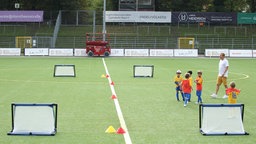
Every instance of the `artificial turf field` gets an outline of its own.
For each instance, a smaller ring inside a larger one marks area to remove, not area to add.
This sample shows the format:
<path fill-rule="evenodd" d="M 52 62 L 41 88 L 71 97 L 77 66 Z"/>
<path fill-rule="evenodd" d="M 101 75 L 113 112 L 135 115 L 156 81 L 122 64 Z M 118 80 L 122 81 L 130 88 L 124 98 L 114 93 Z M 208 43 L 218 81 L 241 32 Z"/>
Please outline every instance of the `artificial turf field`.
<path fill-rule="evenodd" d="M 125 144 L 123 135 L 105 133 L 106 129 L 111 125 L 116 129 L 120 127 L 120 124 L 114 103 L 111 97 L 111 92 L 108 79 L 100 77 L 106 73 L 103 65 L 102 58 L 66 57 L 0 57 L 0 143 L 5 144 L 88 144 Z M 247 136 L 202 136 L 199 131 L 198 105 L 195 104 L 196 98 L 194 90 L 192 93 L 192 101 L 185 109 L 182 102 L 176 102 L 173 78 L 177 69 L 180 69 L 183 73 L 189 70 L 193 71 L 193 79 L 196 79 L 196 70 L 202 70 L 204 80 L 202 97 L 204 103 L 227 103 L 227 99 L 213 99 L 209 96 L 215 91 L 215 87 L 219 58 L 125 58 L 116 58 L 110 57 L 104 58 L 109 72 L 114 85 L 118 100 L 133 144 L 223 144 L 229 143 L 246 144 L 254 144 L 256 141 L 256 111 L 255 95 L 254 91 L 256 78 L 256 59 L 229 59 L 230 66 L 228 82 L 235 81 L 241 92 L 238 98 L 238 103 L 245 103 L 244 124 L 245 130 L 251 134 Z M 58 104 L 58 113 L 57 134 L 54 136 L 8 136 L 7 134 L 11 129 L 11 102 L 22 103 L 54 103 Z M 53 77 L 53 72 L 55 64 L 74 64 L 76 67 L 76 77 Z M 133 78 L 133 64 L 154 65 L 154 78 Z M 219 92 L 219 97 L 224 96 L 224 89 L 222 85 Z"/>

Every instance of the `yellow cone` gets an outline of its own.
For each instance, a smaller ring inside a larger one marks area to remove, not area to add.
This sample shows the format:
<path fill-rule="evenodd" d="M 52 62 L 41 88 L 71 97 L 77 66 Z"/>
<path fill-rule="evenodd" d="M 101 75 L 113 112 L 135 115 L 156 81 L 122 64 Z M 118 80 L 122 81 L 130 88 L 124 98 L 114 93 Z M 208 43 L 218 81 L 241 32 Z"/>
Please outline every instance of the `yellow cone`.
<path fill-rule="evenodd" d="M 101 78 L 105 78 L 106 77 L 103 73 L 101 76 Z"/>
<path fill-rule="evenodd" d="M 109 126 L 105 132 L 106 133 L 116 133 L 116 131 L 114 127 L 113 126 Z"/>

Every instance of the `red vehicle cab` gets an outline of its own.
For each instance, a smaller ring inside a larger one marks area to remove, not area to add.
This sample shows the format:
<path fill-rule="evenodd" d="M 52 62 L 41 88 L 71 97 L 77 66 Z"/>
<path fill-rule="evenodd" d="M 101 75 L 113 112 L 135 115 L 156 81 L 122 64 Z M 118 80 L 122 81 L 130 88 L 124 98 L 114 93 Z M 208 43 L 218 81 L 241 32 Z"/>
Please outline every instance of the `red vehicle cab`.
<path fill-rule="evenodd" d="M 87 33 L 86 36 L 86 54 L 89 56 L 109 56 L 111 52 L 109 43 L 108 39 L 109 41 L 109 36 L 107 34 L 99 33 L 91 34 L 93 33 Z M 104 37 L 105 35 L 105 39 Z"/>

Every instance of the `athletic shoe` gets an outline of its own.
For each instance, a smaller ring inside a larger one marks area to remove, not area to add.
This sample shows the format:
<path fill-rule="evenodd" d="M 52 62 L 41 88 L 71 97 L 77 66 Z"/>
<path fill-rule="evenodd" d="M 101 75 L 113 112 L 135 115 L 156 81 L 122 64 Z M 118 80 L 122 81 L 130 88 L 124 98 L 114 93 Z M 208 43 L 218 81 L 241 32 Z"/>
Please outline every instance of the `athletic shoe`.
<path fill-rule="evenodd" d="M 217 96 L 214 92 L 211 96 L 213 98 L 217 98 Z"/>
<path fill-rule="evenodd" d="M 226 95 L 224 95 L 223 98 L 224 99 L 228 98 L 228 96 Z"/>
<path fill-rule="evenodd" d="M 185 107 L 188 105 L 184 104 L 184 108 Z"/>

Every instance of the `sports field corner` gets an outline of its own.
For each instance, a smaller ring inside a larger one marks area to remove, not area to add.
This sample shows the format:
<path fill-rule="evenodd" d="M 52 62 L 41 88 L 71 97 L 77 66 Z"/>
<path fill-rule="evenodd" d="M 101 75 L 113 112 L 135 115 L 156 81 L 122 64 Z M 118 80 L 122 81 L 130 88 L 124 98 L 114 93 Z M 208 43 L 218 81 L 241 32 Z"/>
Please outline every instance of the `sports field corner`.
<path fill-rule="evenodd" d="M 111 126 L 116 130 L 121 127 L 128 132 L 132 144 L 170 144 L 175 143 L 179 144 L 188 143 L 188 144 L 203 143 L 213 144 L 220 143 L 239 143 L 254 144 L 255 142 L 256 127 L 254 123 L 256 118 L 254 98 L 254 84 L 256 80 L 255 63 L 255 59 L 229 58 L 230 66 L 230 72 L 228 81 L 235 81 L 241 92 L 238 98 L 238 103 L 242 103 L 245 105 L 244 118 L 244 129 L 251 134 L 247 136 L 204 136 L 199 133 L 199 106 L 195 104 L 196 98 L 195 91 L 192 92 L 192 101 L 184 109 L 183 102 L 176 102 L 175 93 L 175 87 L 173 80 L 176 71 L 180 68 L 183 76 L 186 71 L 191 70 L 195 73 L 191 76 L 195 79 L 197 70 L 203 71 L 203 80 L 204 78 L 202 98 L 204 103 L 227 103 L 227 99 L 213 99 L 209 96 L 215 91 L 215 86 L 218 67 L 218 58 L 158 58 L 140 57 L 136 58 L 118 57 L 109 57 L 104 59 L 96 57 L 91 58 L 77 57 L 0 57 L 0 108 L 0 123 L 1 127 L 0 132 L 0 143 L 34 143 L 41 144 L 45 143 L 52 144 L 60 143 L 65 144 L 73 143 L 80 144 L 87 143 L 94 144 L 98 143 L 113 144 L 124 144 L 127 142 L 124 134 L 109 133 L 105 131 Z M 54 103 L 58 104 L 58 109 L 57 134 L 54 136 L 8 136 L 7 134 L 11 129 L 11 102 L 24 103 Z M 57 64 L 74 64 L 76 68 L 76 77 L 53 77 L 54 67 Z M 133 78 L 133 65 L 154 65 L 154 78 Z M 121 123 L 115 103 L 117 99 L 126 127 Z M 219 97 L 224 96 L 224 86 L 220 87 Z M 118 98 L 112 99 L 114 93 Z M 111 90 L 112 85 L 115 91 Z M 106 75 L 111 76 L 106 79 Z M 104 61 L 106 65 L 104 68 Z"/>

